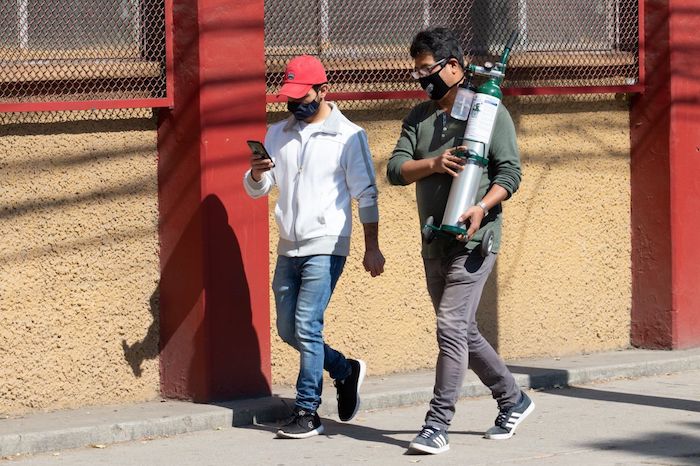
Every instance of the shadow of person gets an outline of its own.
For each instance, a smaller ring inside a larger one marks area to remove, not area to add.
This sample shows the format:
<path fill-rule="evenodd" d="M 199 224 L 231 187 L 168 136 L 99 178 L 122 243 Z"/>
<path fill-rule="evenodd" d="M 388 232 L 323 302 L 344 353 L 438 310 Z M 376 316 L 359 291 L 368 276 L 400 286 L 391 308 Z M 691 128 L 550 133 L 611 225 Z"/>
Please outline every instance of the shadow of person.
<path fill-rule="evenodd" d="M 200 204 L 187 221 L 174 246 L 166 247 L 165 263 L 162 267 L 160 287 L 160 349 L 161 389 L 164 396 L 201 402 L 208 402 L 265 396 L 271 393 L 270 382 L 262 371 L 260 341 L 269 342 L 269 336 L 263 335 L 259 338 L 254 324 L 249 285 L 238 240 L 229 220 L 226 208 L 217 195 L 209 195 Z M 266 315 L 261 317 L 260 332 L 269 332 Z"/>
<path fill-rule="evenodd" d="M 141 377 L 142 373 L 142 365 L 144 361 L 156 358 L 158 354 L 159 328 L 159 296 L 160 294 L 159 287 L 156 287 L 149 300 L 149 307 L 152 317 L 152 321 L 143 339 L 130 345 L 123 338 L 121 344 L 125 359 L 129 364 L 135 377 Z"/>
<path fill-rule="evenodd" d="M 261 359 L 260 342 L 253 320 L 250 290 L 238 239 L 230 225 L 226 208 L 217 196 L 209 195 L 204 200 L 201 207 L 207 219 L 205 226 L 207 267 L 205 271 L 205 300 L 204 319 L 199 329 L 206 344 L 209 385 L 209 402 L 237 398 L 270 395 L 271 391 L 270 382 L 261 371 Z M 260 331 L 270 331 L 268 326 Z"/>
<path fill-rule="evenodd" d="M 322 420 L 325 429 L 323 435 L 331 438 L 335 436 L 343 436 L 364 442 L 369 442 L 392 445 L 407 449 L 410 442 L 417 433 L 417 430 L 388 430 L 373 428 L 365 425 L 354 423 L 345 423 L 336 421 L 332 419 L 324 418 Z M 272 433 L 276 433 L 278 429 L 287 419 L 276 422 L 269 422 L 243 427 L 247 429 L 264 430 Z M 450 431 L 449 435 L 466 435 L 483 437 L 483 432 L 469 431 Z M 417 453 L 412 451 L 406 451 L 404 454 L 412 455 Z M 403 439 L 394 437 L 401 436 L 406 437 Z"/>

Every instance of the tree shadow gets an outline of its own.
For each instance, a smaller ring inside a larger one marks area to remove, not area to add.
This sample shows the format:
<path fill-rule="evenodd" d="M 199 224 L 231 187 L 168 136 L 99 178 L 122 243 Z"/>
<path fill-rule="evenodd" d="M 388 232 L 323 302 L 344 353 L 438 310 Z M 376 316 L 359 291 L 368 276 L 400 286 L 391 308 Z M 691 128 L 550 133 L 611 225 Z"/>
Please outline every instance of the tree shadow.
<path fill-rule="evenodd" d="M 507 366 L 514 374 L 526 374 L 529 378 L 528 387 L 535 389 L 540 389 L 549 394 L 574 398 L 655 407 L 693 412 L 700 412 L 700 401 L 696 400 L 663 397 L 650 395 L 643 395 L 580 387 L 569 385 L 568 370 L 512 365 Z"/>
<path fill-rule="evenodd" d="M 700 413 L 700 401 L 684 399 L 672 398 L 649 395 L 643 395 L 585 388 L 574 387 L 570 387 L 565 390 L 555 389 L 545 390 L 546 393 L 573 398 L 617 403 L 632 404 L 640 406 L 646 406 Z"/>
<path fill-rule="evenodd" d="M 624 438 L 593 442 L 587 442 L 581 446 L 598 450 L 621 450 L 651 457 L 659 457 L 664 459 L 664 463 L 648 463 L 652 464 L 668 464 L 667 460 L 673 460 L 673 465 L 700 465 L 700 437 L 680 433 L 658 432 L 644 435 L 637 438 Z"/>

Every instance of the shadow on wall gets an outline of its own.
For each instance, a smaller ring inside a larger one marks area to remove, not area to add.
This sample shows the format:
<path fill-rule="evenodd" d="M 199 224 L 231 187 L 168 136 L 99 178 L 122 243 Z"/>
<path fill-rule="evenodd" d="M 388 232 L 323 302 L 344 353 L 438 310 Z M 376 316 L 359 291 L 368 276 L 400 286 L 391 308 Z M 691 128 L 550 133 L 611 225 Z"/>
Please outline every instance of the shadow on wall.
<path fill-rule="evenodd" d="M 529 185 L 529 199 L 524 202 L 524 221 L 518 230 L 508 230 L 508 241 L 503 243 L 510 257 L 515 258 L 508 269 L 503 269 L 499 279 L 498 260 L 496 263 L 483 292 L 477 316 L 481 332 L 497 351 L 499 342 L 499 287 L 511 287 L 513 281 L 520 279 L 515 271 L 526 259 L 528 247 L 525 237 L 536 218 L 533 210 L 537 204 L 531 200 L 539 198 L 549 183 L 554 172 L 548 169 L 534 179 L 527 174 L 527 163 L 542 162 L 548 165 L 564 165 L 570 160 L 568 150 L 557 147 L 549 151 L 545 155 L 523 151 L 521 146 L 521 162 L 523 166 L 523 183 Z M 514 122 L 518 139 L 527 137 L 522 127 L 524 116 L 535 114 L 559 114 L 571 112 L 607 113 L 613 111 L 626 111 L 629 103 L 619 96 L 601 95 L 569 96 L 506 96 L 503 101 Z M 564 123 L 563 126 L 556 126 L 552 131 L 574 132 L 573 123 Z M 508 225 L 511 209 L 508 200 L 504 204 L 504 223 Z M 604 155 L 623 158 L 628 157 L 628 153 L 608 151 Z M 586 135 L 592 138 L 600 138 L 594 131 L 587 128 Z M 606 147 L 605 141 L 598 139 L 593 140 L 599 140 L 599 147 Z M 602 155 L 586 153 L 588 157 Z M 514 195 L 521 196 L 521 192 Z"/>
<path fill-rule="evenodd" d="M 125 359 L 129 364 L 133 372 L 136 377 L 141 377 L 142 373 L 142 365 L 144 361 L 156 358 L 158 356 L 159 324 L 160 292 L 159 287 L 156 287 L 149 300 L 149 309 L 153 319 L 144 338 L 131 345 L 127 344 L 126 340 L 122 339 L 122 348 Z"/>
<path fill-rule="evenodd" d="M 229 223 L 228 214 L 224 205 L 217 196 L 209 195 L 203 201 L 202 210 L 207 213 L 204 228 L 205 236 L 205 256 L 208 260 L 208 266 L 205 271 L 205 301 L 204 320 L 199 330 L 204 344 L 209 352 L 207 358 L 210 394 L 212 400 L 228 399 L 231 392 L 238 396 L 270 393 L 269 382 L 261 371 L 261 360 L 259 340 L 252 321 L 252 309 L 249 286 L 243 263 L 239 241 Z"/>
<path fill-rule="evenodd" d="M 154 292 L 151 301 L 154 320 L 143 340 L 132 345 L 124 345 L 125 357 L 137 376 L 144 359 L 158 356 L 156 351 L 144 351 L 143 347 L 156 348 L 157 330 L 160 326 L 160 351 L 167 354 L 161 361 L 162 377 L 181 384 L 174 388 L 175 396 L 200 401 L 213 401 L 269 393 L 269 383 L 260 369 L 261 359 L 258 336 L 253 326 L 249 287 L 243 264 L 240 247 L 234 231 L 230 226 L 225 206 L 217 196 L 209 195 L 202 203 L 190 220 L 163 269 L 161 276 L 162 287 Z"/>
<path fill-rule="evenodd" d="M 499 349 L 499 329 L 498 321 L 499 317 L 498 288 L 498 257 L 484 287 L 478 309 L 476 315 L 477 324 L 482 335 L 492 346 L 498 353 Z"/>

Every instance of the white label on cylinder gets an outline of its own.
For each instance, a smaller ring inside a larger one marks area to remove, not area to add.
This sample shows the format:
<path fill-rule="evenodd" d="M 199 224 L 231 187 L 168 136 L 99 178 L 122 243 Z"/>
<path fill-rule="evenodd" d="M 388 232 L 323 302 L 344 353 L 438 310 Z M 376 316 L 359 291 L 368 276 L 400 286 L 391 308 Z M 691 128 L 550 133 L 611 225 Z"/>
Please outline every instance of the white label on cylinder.
<path fill-rule="evenodd" d="M 494 125 L 500 100 L 496 97 L 485 94 L 478 93 L 474 98 L 465 134 L 465 138 L 471 140 L 481 142 L 484 144 L 489 144 L 492 130 Z"/>

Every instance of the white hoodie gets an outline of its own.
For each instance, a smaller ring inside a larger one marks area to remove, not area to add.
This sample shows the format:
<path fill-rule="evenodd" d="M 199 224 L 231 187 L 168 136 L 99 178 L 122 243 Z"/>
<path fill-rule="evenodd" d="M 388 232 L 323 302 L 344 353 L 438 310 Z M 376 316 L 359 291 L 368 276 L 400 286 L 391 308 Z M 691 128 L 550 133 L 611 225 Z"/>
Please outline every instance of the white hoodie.
<path fill-rule="evenodd" d="M 347 119 L 334 104 L 330 104 L 333 110 L 322 123 L 302 131 L 303 126 L 292 116 L 286 120 L 270 125 L 265 140 L 265 146 L 276 166 L 264 174 L 259 183 L 252 180 L 249 169 L 244 176 L 244 188 L 251 197 L 256 198 L 267 195 L 274 184 L 278 186 L 279 194 L 275 209 L 275 216 L 280 235 L 277 254 L 293 257 L 327 254 L 347 256 L 349 252 L 352 222 L 351 197 L 359 201 L 359 215 L 362 223 L 378 223 L 377 190 L 374 169 L 364 130 Z"/>

